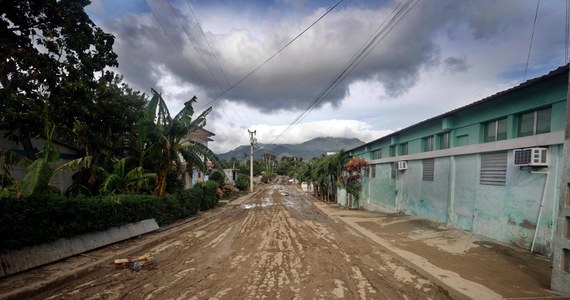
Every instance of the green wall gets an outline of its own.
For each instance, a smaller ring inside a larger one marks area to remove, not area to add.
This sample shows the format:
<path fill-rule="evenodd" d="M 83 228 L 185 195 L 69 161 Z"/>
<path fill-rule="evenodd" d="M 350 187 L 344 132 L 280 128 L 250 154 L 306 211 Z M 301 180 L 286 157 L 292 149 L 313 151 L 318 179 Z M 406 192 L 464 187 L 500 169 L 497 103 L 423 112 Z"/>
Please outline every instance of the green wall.
<path fill-rule="evenodd" d="M 557 205 L 558 189 L 563 162 L 562 142 L 565 120 L 568 74 L 564 73 L 543 78 L 518 89 L 505 91 L 471 105 L 417 124 L 346 152 L 350 156 L 361 156 L 369 161 L 377 171 L 374 178 L 365 177 L 362 181 L 361 205 L 370 210 L 402 211 L 421 216 L 476 233 L 529 250 L 536 230 L 535 251 L 548 255 L 552 253 L 552 241 L 553 223 L 558 211 Z M 480 154 L 495 151 L 508 151 L 506 182 L 504 186 L 497 186 L 480 184 Z M 550 133 L 521 138 L 517 137 L 518 114 L 552 106 Z M 549 149 L 550 166 L 546 168 L 522 168 L 513 164 L 514 159 L 512 150 L 527 147 L 545 147 Z M 507 140 L 497 142 L 483 143 L 483 131 L 485 122 L 507 117 Z M 423 166 L 422 159 L 434 158 L 434 181 L 422 180 Z M 438 151 L 438 135 L 444 132 L 451 132 L 451 148 Z M 390 157 L 389 147 L 407 142 L 409 155 Z M 423 138 L 434 135 L 435 151 L 423 152 Z M 392 172 L 392 163 L 399 160 L 408 160 L 408 170 Z M 381 149 L 382 158 L 373 160 L 372 151 Z M 537 223 L 540 209 L 542 219 Z M 341 191 L 339 199 L 344 200 Z"/>

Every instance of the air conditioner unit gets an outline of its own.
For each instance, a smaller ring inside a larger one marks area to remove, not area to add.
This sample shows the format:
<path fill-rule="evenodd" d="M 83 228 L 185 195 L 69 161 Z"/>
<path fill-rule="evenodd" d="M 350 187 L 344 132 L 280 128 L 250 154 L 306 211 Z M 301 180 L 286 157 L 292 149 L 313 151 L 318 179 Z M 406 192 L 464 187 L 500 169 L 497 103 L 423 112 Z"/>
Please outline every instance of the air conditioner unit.
<path fill-rule="evenodd" d="M 514 150 L 514 165 L 517 166 L 544 167 L 548 166 L 547 148 L 527 148 L 525 149 L 518 149 Z"/>
<path fill-rule="evenodd" d="M 408 169 L 408 165 L 407 161 L 398 161 L 397 163 L 396 161 L 395 168 L 397 170 L 406 170 Z"/>

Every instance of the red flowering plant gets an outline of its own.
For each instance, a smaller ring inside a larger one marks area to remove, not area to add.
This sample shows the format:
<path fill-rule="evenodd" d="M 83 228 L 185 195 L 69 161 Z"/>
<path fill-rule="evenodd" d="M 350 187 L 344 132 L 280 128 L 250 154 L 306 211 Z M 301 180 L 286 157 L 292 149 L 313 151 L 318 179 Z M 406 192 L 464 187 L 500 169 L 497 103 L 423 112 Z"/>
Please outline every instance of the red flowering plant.
<path fill-rule="evenodd" d="M 344 186 L 348 194 L 352 195 L 354 198 L 354 202 L 358 208 L 359 204 L 359 197 L 361 188 L 361 184 L 360 180 L 361 176 L 361 172 L 363 169 L 368 167 L 368 163 L 364 159 L 360 157 L 353 157 L 345 164 L 342 178 Z"/>

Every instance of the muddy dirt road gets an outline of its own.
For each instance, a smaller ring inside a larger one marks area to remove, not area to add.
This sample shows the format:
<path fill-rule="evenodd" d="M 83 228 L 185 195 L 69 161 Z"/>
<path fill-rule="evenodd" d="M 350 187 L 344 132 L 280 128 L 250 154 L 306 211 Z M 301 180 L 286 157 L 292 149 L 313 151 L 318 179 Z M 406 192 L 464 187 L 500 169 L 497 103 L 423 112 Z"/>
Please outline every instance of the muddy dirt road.
<path fill-rule="evenodd" d="M 448 299 L 447 293 L 417 273 L 401 264 L 385 252 L 344 225 L 331 219 L 312 204 L 311 197 L 297 191 L 293 186 L 270 185 L 264 187 L 253 196 L 240 199 L 220 209 L 216 215 L 203 225 L 184 224 L 184 230 L 170 236 L 163 242 L 138 254 L 151 253 L 154 258 L 154 268 L 144 270 L 117 269 L 111 263 L 97 268 L 86 274 L 33 296 L 38 299 L 336 299 Z"/>

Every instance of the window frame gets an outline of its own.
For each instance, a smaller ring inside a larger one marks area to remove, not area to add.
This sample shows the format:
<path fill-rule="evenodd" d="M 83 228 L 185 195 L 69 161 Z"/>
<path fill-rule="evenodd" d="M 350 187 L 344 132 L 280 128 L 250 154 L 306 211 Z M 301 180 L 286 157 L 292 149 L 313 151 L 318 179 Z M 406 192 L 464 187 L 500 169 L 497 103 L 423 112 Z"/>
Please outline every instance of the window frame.
<path fill-rule="evenodd" d="M 450 144 L 451 138 L 451 134 L 448 130 L 448 132 L 444 132 L 440 134 L 439 135 L 439 146 L 438 144 L 439 149 L 449 149 L 451 146 L 451 142 Z"/>
<path fill-rule="evenodd" d="M 372 159 L 380 159 L 382 158 L 382 154 L 381 150 L 383 149 L 377 149 L 372 151 Z"/>
<path fill-rule="evenodd" d="M 483 141 L 484 143 L 505 140 L 507 139 L 508 125 L 508 120 L 505 116 L 504 118 L 502 118 L 491 121 L 484 123 L 483 134 Z M 490 125 L 494 125 L 493 135 L 488 135 L 488 130 Z M 500 124 L 503 123 L 504 132 L 498 130 L 501 128 Z"/>
<path fill-rule="evenodd" d="M 517 127 L 517 137 L 524 137 L 551 132 L 552 110 L 552 106 L 531 111 L 525 112 L 518 115 L 517 118 L 518 122 Z M 523 117 L 527 116 L 532 115 L 532 130 L 527 132 L 521 132 L 523 125 Z M 542 125 L 546 124 L 546 130 L 540 130 L 539 123 L 539 113 L 548 111 L 548 119 Z"/>
<path fill-rule="evenodd" d="M 399 146 L 399 151 L 400 155 L 408 155 L 409 153 L 408 144 L 407 142 L 405 143 L 401 143 Z"/>
<path fill-rule="evenodd" d="M 434 151 L 434 136 L 432 135 L 433 136 L 429 136 L 422 138 L 423 150 L 425 152 Z"/>

